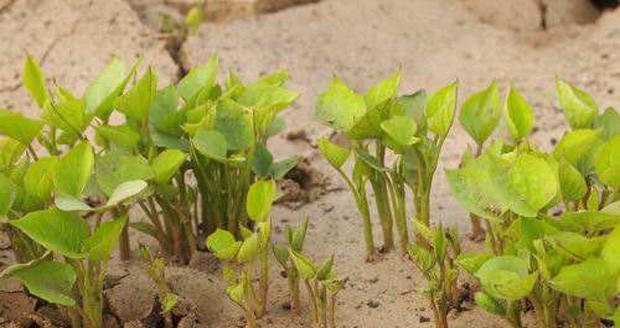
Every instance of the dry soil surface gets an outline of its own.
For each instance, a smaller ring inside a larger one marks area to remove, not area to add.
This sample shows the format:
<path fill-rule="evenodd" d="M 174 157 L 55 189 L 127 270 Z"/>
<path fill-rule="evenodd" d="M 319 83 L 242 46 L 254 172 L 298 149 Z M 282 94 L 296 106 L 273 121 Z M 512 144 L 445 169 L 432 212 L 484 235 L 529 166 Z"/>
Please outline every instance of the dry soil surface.
<path fill-rule="evenodd" d="M 287 224 L 296 224 L 304 214 L 311 219 L 306 252 L 318 260 L 335 254 L 337 273 L 348 280 L 338 302 L 338 327 L 431 327 L 431 312 L 418 290 L 424 283 L 413 267 L 395 251 L 384 255 L 375 263 L 365 264 L 360 222 L 351 196 L 315 150 L 313 140 L 330 132 L 312 120 L 315 97 L 328 87 L 334 73 L 360 92 L 400 68 L 404 71 L 402 92 L 411 92 L 419 88 L 435 89 L 458 78 L 461 98 L 496 79 L 504 91 L 511 82 L 525 94 L 535 108 L 536 124 L 533 141 L 549 149 L 567 128 L 554 97 L 553 84 L 556 76 L 573 82 L 592 93 L 601 107 L 619 105 L 615 93 L 620 91 L 620 12 L 606 12 L 600 17 L 591 9 L 554 11 L 554 1 L 547 1 L 547 12 L 541 12 L 537 1 L 451 0 L 324 0 L 271 14 L 237 20 L 223 24 L 204 24 L 183 46 L 185 68 L 204 62 L 211 52 L 219 52 L 223 69 L 232 69 L 248 80 L 275 69 L 286 68 L 292 73 L 289 87 L 304 94 L 294 107 L 285 114 L 289 131 L 296 135 L 305 133 L 307 138 L 276 137 L 271 143 L 277 155 L 305 154 L 311 167 L 324 175 L 332 183 L 321 188 L 323 196 L 295 210 L 279 205 L 273 213 L 277 241 L 283 237 L 278 232 Z M 43 69 L 60 84 L 81 92 L 89 79 L 114 54 L 128 62 L 144 51 L 148 62 L 158 69 L 163 80 L 174 80 L 178 68 L 164 49 L 162 39 L 156 32 L 144 26 L 129 5 L 119 0 L 78 1 L 44 0 L 0 1 L 0 106 L 12 107 L 32 115 L 37 114 L 20 85 L 19 75 L 26 50 L 43 59 Z M 170 267 L 168 274 L 175 291 L 196 304 L 200 327 L 242 327 L 241 313 L 223 295 L 224 283 L 205 254 L 191 266 L 184 268 Z M 451 196 L 442 169 L 456 166 L 462 151 L 469 140 L 458 123 L 446 143 L 433 191 L 433 221 L 457 226 L 466 234 L 469 222 L 464 212 Z M 107 292 L 115 295 L 115 302 L 135 310 L 124 314 L 126 320 L 140 319 L 151 303 L 136 300 L 152 300 L 153 296 L 139 264 L 113 262 L 110 271 L 119 281 Z M 274 261 L 269 313 L 260 323 L 265 327 L 310 327 L 308 297 L 304 295 L 304 319 L 290 315 L 282 306 L 286 299 L 286 285 Z M 467 311 L 451 315 L 453 327 L 505 327 L 505 323 L 466 303 Z M 15 308 L 3 309 L 0 305 L 0 317 L 16 313 Z M 0 291 L 11 292 L 20 287 L 4 283 Z M 376 241 L 381 239 L 377 228 Z"/>

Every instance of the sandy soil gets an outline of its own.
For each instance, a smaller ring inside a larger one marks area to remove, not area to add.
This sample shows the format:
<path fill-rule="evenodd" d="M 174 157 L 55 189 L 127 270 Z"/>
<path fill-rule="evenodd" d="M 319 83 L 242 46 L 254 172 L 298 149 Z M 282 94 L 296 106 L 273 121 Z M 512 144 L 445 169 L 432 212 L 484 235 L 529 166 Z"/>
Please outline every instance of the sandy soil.
<path fill-rule="evenodd" d="M 403 92 L 411 92 L 420 87 L 435 89 L 456 79 L 460 81 L 461 98 L 496 79 L 504 91 L 511 81 L 525 94 L 535 108 L 536 126 L 532 139 L 543 147 L 549 147 L 560 138 L 566 126 L 554 97 L 553 80 L 556 75 L 571 81 L 593 93 L 601 108 L 620 105 L 615 93 L 620 91 L 620 12 L 608 12 L 597 18 L 589 9 L 563 12 L 549 0 L 548 12 L 543 14 L 534 1 L 516 0 L 505 6 L 493 0 L 355 0 L 325 0 L 271 14 L 237 20 L 223 24 L 204 24 L 184 45 L 186 67 L 204 62 L 210 53 L 218 51 L 223 67 L 235 70 L 248 79 L 276 69 L 288 68 L 292 77 L 290 87 L 304 94 L 295 107 L 285 115 L 290 133 L 305 132 L 310 141 L 330 132 L 312 121 L 315 97 L 328 87 L 332 74 L 336 74 L 356 89 L 364 90 L 400 67 L 404 70 Z M 158 69 L 163 80 L 173 80 L 177 71 L 158 34 L 142 24 L 135 12 L 122 0 L 104 1 L 18 0 L 0 8 L 0 44 L 5 45 L 0 52 L 0 105 L 37 115 L 18 82 L 25 49 L 38 57 L 44 56 L 43 69 L 65 86 L 82 91 L 89 78 L 114 54 L 130 62 L 138 52 L 146 52 L 148 62 Z M 287 224 L 297 224 L 302 214 L 312 218 L 306 252 L 317 259 L 335 255 L 337 272 L 349 280 L 339 299 L 338 315 L 339 327 L 432 327 L 431 314 L 423 297 L 415 291 L 424 284 L 413 266 L 395 252 L 384 255 L 377 263 L 365 264 L 360 222 L 351 196 L 342 190 L 343 185 L 316 152 L 311 142 L 304 140 L 289 140 L 282 135 L 271 142 L 278 157 L 300 152 L 308 157 L 310 165 L 331 181 L 320 198 L 296 210 L 279 205 L 272 215 L 278 231 Z M 200 327 L 243 327 L 241 313 L 223 296 L 224 284 L 207 255 L 203 255 L 192 266 L 184 268 L 170 267 L 168 274 L 174 290 L 196 305 Z M 464 212 L 451 196 L 443 175 L 443 167 L 455 167 L 468 137 L 458 125 L 447 141 L 433 191 L 433 220 L 468 231 L 468 221 Z M 154 295 L 138 263 L 123 264 L 113 261 L 109 274 L 118 278 L 114 287 L 106 291 L 123 307 L 129 307 L 122 320 L 142 319 L 152 303 Z M 303 318 L 292 317 L 281 305 L 286 301 L 286 280 L 279 278 L 278 268 L 274 260 L 269 315 L 261 322 L 264 327 L 310 327 L 308 302 L 305 294 Z M 466 303 L 467 311 L 452 315 L 453 327 L 505 327 L 504 323 Z M 0 303 L 17 288 L 14 284 L 0 284 Z M 15 316 L 14 308 L 3 309 L 0 305 L 0 318 Z M 550 23 L 545 30 L 541 26 L 542 17 Z M 10 258 L 3 258 L 0 250 L 0 262 L 10 262 Z M 276 241 L 283 237 L 276 232 Z"/>

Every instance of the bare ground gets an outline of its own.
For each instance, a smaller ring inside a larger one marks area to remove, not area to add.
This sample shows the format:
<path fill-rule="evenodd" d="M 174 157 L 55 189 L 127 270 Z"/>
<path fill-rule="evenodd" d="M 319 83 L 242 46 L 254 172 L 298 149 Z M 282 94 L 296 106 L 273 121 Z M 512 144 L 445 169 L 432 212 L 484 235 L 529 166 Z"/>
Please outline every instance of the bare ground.
<path fill-rule="evenodd" d="M 592 92 L 601 107 L 620 105 L 615 94 L 620 91 L 620 12 L 599 13 L 575 0 L 576 7 L 558 7 L 562 1 L 545 0 L 546 11 L 542 11 L 538 1 L 448 0 L 324 0 L 319 3 L 301 6 L 271 14 L 237 20 L 223 24 L 204 24 L 183 46 L 185 68 L 204 62 L 210 53 L 218 51 L 224 68 L 232 68 L 248 79 L 276 69 L 288 68 L 291 74 L 290 87 L 304 94 L 295 107 L 285 115 L 289 131 L 304 138 L 275 137 L 271 145 L 278 156 L 298 153 L 307 155 L 310 166 L 332 182 L 320 189 L 323 195 L 304 206 L 278 206 L 272 215 L 278 231 L 287 224 L 296 224 L 303 214 L 311 218 L 306 252 L 317 259 L 335 255 L 337 272 L 348 280 L 346 288 L 340 295 L 337 314 L 339 327 L 432 327 L 431 314 L 423 297 L 417 291 L 424 283 L 411 264 L 396 252 L 385 254 L 377 263 L 365 264 L 361 227 L 352 198 L 313 147 L 312 141 L 330 132 L 311 120 L 316 96 L 328 87 L 332 74 L 337 74 L 353 87 L 364 90 L 400 67 L 404 72 L 403 91 L 410 92 L 422 87 L 433 90 L 456 79 L 460 81 L 461 98 L 495 79 L 505 91 L 510 81 L 523 92 L 535 108 L 536 124 L 533 140 L 547 149 L 560 138 L 566 126 L 554 97 L 553 80 L 557 75 Z M 61 84 L 82 92 L 89 78 L 114 54 L 129 62 L 144 51 L 148 63 L 157 68 L 163 81 L 173 81 L 178 70 L 158 33 L 144 25 L 130 6 L 120 0 L 62 1 L 0 0 L 0 106 L 11 107 L 36 116 L 36 111 L 21 87 L 19 78 L 25 50 L 43 59 L 43 70 Z M 200 327 L 243 327 L 241 313 L 224 296 L 224 283 L 205 253 L 190 268 L 170 267 L 168 274 L 174 290 L 196 306 Z M 123 311 L 124 320 L 142 319 L 152 303 L 154 295 L 139 263 L 120 263 L 114 260 L 109 274 L 117 279 L 107 292 Z M 433 191 L 433 220 L 448 225 L 457 225 L 465 234 L 468 230 L 467 216 L 450 195 L 443 174 L 443 168 L 456 166 L 468 139 L 463 129 L 457 126 L 446 143 Z M 266 327 L 311 327 L 308 298 L 304 295 L 304 314 L 302 318 L 291 316 L 282 306 L 286 299 L 286 280 L 281 278 L 274 260 L 269 314 L 260 323 Z M 0 283 L 0 321 L 22 317 L 33 308 L 28 299 L 17 299 L 21 289 L 12 282 Z M 452 315 L 453 327 L 505 327 L 505 323 L 466 303 L 467 311 Z M 9 252 L 1 246 L 6 243 L 0 236 L 0 262 L 11 263 Z M 375 240 L 381 239 L 377 228 Z"/>

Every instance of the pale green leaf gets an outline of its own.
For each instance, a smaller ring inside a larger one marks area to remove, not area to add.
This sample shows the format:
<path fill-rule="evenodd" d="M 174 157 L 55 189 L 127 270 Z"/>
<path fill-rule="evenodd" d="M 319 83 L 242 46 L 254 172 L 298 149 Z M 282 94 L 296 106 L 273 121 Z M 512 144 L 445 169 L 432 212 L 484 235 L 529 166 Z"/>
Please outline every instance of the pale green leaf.
<path fill-rule="evenodd" d="M 159 184 L 164 184 L 168 182 L 178 171 L 181 166 L 185 163 L 186 159 L 186 154 L 180 150 L 172 149 L 167 149 L 158 155 L 153 161 L 151 165 L 154 173 L 155 181 Z"/>
<path fill-rule="evenodd" d="M 127 222 L 127 217 L 123 216 L 112 221 L 102 223 L 91 236 L 84 240 L 84 251 L 88 256 L 91 261 L 107 262 L 109 260 L 110 256 L 120 237 L 121 233 Z"/>
<path fill-rule="evenodd" d="M 605 184 L 614 187 L 620 187 L 620 135 L 618 135 L 606 142 L 597 154 L 595 158 L 595 167 L 600 181 Z"/>
<path fill-rule="evenodd" d="M 61 158 L 56 165 L 53 180 L 57 192 L 66 194 L 75 197 L 79 197 L 86 186 L 92 174 L 94 165 L 94 155 L 93 150 L 88 141 L 82 141 L 74 147 Z"/>
<path fill-rule="evenodd" d="M 158 76 L 152 68 L 149 68 L 142 78 L 137 81 L 136 85 L 127 92 L 116 99 L 116 106 L 119 111 L 125 114 L 127 118 L 134 120 L 138 122 L 143 122 L 148 119 L 150 109 L 156 94 Z"/>
<path fill-rule="evenodd" d="M 339 79 L 335 78 L 332 83 L 329 90 L 319 96 L 317 102 L 315 116 L 320 122 L 329 126 L 337 130 L 349 130 L 359 118 L 365 114 L 366 110 L 365 102 L 363 97 L 357 94 L 347 86 Z"/>
<path fill-rule="evenodd" d="M 575 167 L 562 157 L 559 161 L 559 177 L 560 187 L 563 199 L 566 201 L 580 200 L 587 192 L 587 187 L 585 179 L 582 175 Z"/>
<path fill-rule="evenodd" d="M 564 111 L 564 114 L 571 128 L 578 129 L 591 128 L 594 121 L 598 114 L 598 107 L 595 101 L 590 95 L 574 86 L 559 79 L 556 79 L 556 88 L 560 104 Z"/>
<path fill-rule="evenodd" d="M 518 141 L 528 136 L 533 127 L 534 119 L 531 107 L 527 101 L 518 91 L 514 86 L 511 86 L 508 93 L 505 104 L 505 118 L 510 133 L 513 140 Z"/>
<path fill-rule="evenodd" d="M 50 209 L 32 212 L 19 219 L 10 221 L 11 224 L 20 230 L 36 242 L 48 249 L 52 251 L 71 258 L 81 258 L 85 255 L 82 252 L 82 244 L 89 234 L 89 228 L 87 223 L 76 214 L 62 211 L 54 208 Z"/>
<path fill-rule="evenodd" d="M 596 258 L 592 258 L 577 264 L 564 266 L 560 271 L 550 282 L 551 286 L 558 291 L 573 296 L 585 298 L 591 300 L 597 300 L 604 301 L 609 299 L 614 296 L 616 288 L 616 283 L 613 273 L 603 259 Z"/>
<path fill-rule="evenodd" d="M 320 138 L 317 142 L 319 149 L 326 160 L 334 167 L 338 169 L 342 167 L 349 157 L 351 153 L 351 150 L 347 148 L 341 147 L 331 142 L 326 138 Z"/>
<path fill-rule="evenodd" d="M 77 303 L 73 297 L 73 288 L 77 278 L 75 271 L 71 265 L 54 261 L 40 261 L 31 265 L 23 266 L 11 273 L 21 280 L 31 294 L 53 304 L 57 304 L 67 306 L 73 306 Z"/>
<path fill-rule="evenodd" d="M 53 187 L 53 180 L 57 158 L 55 157 L 43 157 L 29 166 L 24 177 L 24 188 L 26 192 L 43 202 L 47 202 L 50 198 Z"/>
<path fill-rule="evenodd" d="M 386 80 L 381 82 L 369 89 L 364 97 L 365 102 L 366 106 L 369 110 L 374 108 L 379 105 L 397 96 L 398 90 L 400 85 L 401 77 L 401 72 L 399 71 Z"/>
<path fill-rule="evenodd" d="M 429 130 L 436 134 L 441 138 L 445 138 L 453 123 L 455 111 L 456 111 L 457 92 L 458 84 L 455 82 L 435 92 L 429 98 L 425 110 L 425 114 Z"/>
<path fill-rule="evenodd" d="M 9 110 L 0 108 L 0 134 L 7 136 L 20 142 L 26 145 L 30 144 L 39 134 L 44 125 L 42 121 L 24 117 L 22 114 L 9 111 Z"/>
<path fill-rule="evenodd" d="M 186 76 L 178 83 L 177 88 L 179 95 L 187 102 L 191 100 L 203 89 L 208 89 L 212 88 L 216 81 L 217 75 L 218 73 L 219 59 L 217 55 L 211 55 L 206 64 L 192 68 Z"/>
<path fill-rule="evenodd" d="M 459 117 L 460 122 L 471 137 L 475 140 L 478 145 L 482 145 L 490 136 L 498 124 L 501 115 L 500 98 L 497 83 L 493 82 L 489 87 L 482 91 L 472 95 L 463 103 Z"/>
<path fill-rule="evenodd" d="M 42 109 L 49 97 L 49 93 L 47 89 L 44 76 L 39 65 L 31 55 L 28 55 L 25 62 L 22 76 L 24 87 L 28 90 L 32 97 Z"/>
<path fill-rule="evenodd" d="M 267 220 L 276 194 L 276 186 L 274 180 L 260 180 L 251 185 L 248 191 L 246 205 L 248 215 L 252 220 L 261 222 Z"/>
<path fill-rule="evenodd" d="M 123 202 L 136 196 L 146 189 L 148 185 L 145 181 L 141 180 L 134 180 L 130 181 L 127 181 L 120 184 L 116 187 L 110 196 L 105 206 L 109 208 L 116 206 Z"/>
<path fill-rule="evenodd" d="M 224 135 L 214 130 L 198 130 L 192 140 L 192 143 L 197 150 L 203 155 L 214 160 L 224 162 L 227 158 L 227 151 L 228 153 L 227 143 L 226 139 Z"/>

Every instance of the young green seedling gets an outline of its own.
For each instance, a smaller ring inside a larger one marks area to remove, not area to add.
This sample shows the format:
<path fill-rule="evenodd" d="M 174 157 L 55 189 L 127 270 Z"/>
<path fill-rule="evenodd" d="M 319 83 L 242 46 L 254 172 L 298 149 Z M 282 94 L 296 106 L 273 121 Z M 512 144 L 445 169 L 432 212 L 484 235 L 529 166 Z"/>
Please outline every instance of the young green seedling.
<path fill-rule="evenodd" d="M 147 273 L 156 286 L 159 303 L 161 307 L 161 312 L 164 319 L 164 328 L 173 328 L 174 326 L 173 319 L 171 315 L 171 312 L 178 300 L 178 296 L 176 294 L 172 293 L 165 276 L 165 263 L 163 258 L 158 256 L 153 256 L 147 246 L 140 244 L 140 251 L 143 259 L 146 263 L 146 267 L 145 269 Z"/>
<path fill-rule="evenodd" d="M 478 157 L 482 153 L 483 145 L 491 135 L 497 126 L 501 115 L 499 90 L 495 81 L 489 87 L 482 91 L 472 95 L 464 102 L 458 119 L 475 143 L 474 157 Z M 484 231 L 481 224 L 481 219 L 471 213 L 470 217 L 472 225 L 472 240 L 482 240 L 484 236 Z"/>
<path fill-rule="evenodd" d="M 613 320 L 617 310 L 611 301 L 619 292 L 615 283 L 619 277 L 616 269 L 618 225 L 620 221 L 617 192 L 620 179 L 616 173 L 619 167 L 620 147 L 618 115 L 612 108 L 598 116 L 595 103 L 589 95 L 562 81 L 558 81 L 558 94 L 566 116 L 573 130 L 566 133 L 549 155 L 541 152 L 524 142 L 510 147 L 496 141 L 477 158 L 465 157 L 462 168 L 447 172 L 449 182 L 457 199 L 471 212 L 485 219 L 487 223 L 487 241 L 492 253 L 464 254 L 459 259 L 460 265 L 480 280 L 483 290 L 475 295 L 477 303 L 490 312 L 503 317 L 514 327 L 522 327 L 521 310 L 524 298 L 533 305 L 541 327 L 555 327 L 564 324 L 574 327 L 598 327 L 602 318 Z M 522 97 L 512 91 L 507 100 L 508 121 L 513 139 L 517 141 L 526 136 L 531 126 L 530 110 Z M 564 212 L 553 217 L 546 213 L 560 204 Z"/>
<path fill-rule="evenodd" d="M 294 229 L 289 226 L 285 227 L 285 234 L 288 245 L 274 244 L 273 249 L 274 255 L 276 259 L 285 271 L 288 283 L 290 298 L 290 307 L 293 312 L 298 313 L 300 312 L 300 279 L 299 274 L 289 253 L 291 249 L 300 253 L 302 252 L 308 226 L 308 220 L 307 218 L 303 220 L 300 226 Z"/>
<path fill-rule="evenodd" d="M 223 275 L 229 284 L 227 292 L 230 299 L 244 310 L 248 327 L 251 328 L 256 327 L 256 318 L 262 317 L 266 311 L 269 282 L 269 255 L 271 251 L 271 223 L 269 215 L 276 191 L 275 181 L 271 180 L 261 180 L 254 183 L 249 189 L 247 199 L 247 215 L 255 222 L 254 231 L 241 226 L 240 230 L 243 240 L 238 241 L 232 233 L 222 229 L 218 229 L 207 238 L 207 245 L 216 257 L 224 261 Z M 259 267 L 258 282 L 258 288 L 254 287 L 255 273 L 257 262 Z"/>
<path fill-rule="evenodd" d="M 289 249 L 289 255 L 298 273 L 303 280 L 312 302 L 314 319 L 316 328 L 336 328 L 335 317 L 335 308 L 337 295 L 344 287 L 344 281 L 338 278 L 333 272 L 333 256 L 322 264 L 318 266 L 308 257 L 292 249 Z"/>
<path fill-rule="evenodd" d="M 279 132 L 283 127 L 283 121 L 276 116 L 292 104 L 299 95 L 282 87 L 289 76 L 286 72 L 279 72 L 262 77 L 254 83 L 246 85 L 235 75 L 231 74 L 224 85 L 217 84 L 218 59 L 213 55 L 206 65 L 194 68 L 177 86 L 177 91 L 184 100 L 185 120 L 182 127 L 189 141 L 189 149 L 201 199 L 202 218 L 200 224 L 202 230 L 209 234 L 218 228 L 229 230 L 238 237 L 240 236 L 239 226 L 251 224 L 245 212 L 245 201 L 249 186 L 257 179 L 273 178 L 279 180 L 302 159 L 299 155 L 276 162 L 266 146 L 268 138 Z"/>
<path fill-rule="evenodd" d="M 40 258 L 24 264 L 16 264 L 6 269 L 0 276 L 14 276 L 22 281 L 30 293 L 46 301 L 63 307 L 69 315 L 72 327 L 103 328 L 103 287 L 106 265 L 127 221 L 126 217 L 121 217 L 112 221 L 97 224 L 92 233 L 86 221 L 76 214 L 52 208 L 47 210 L 35 211 L 17 220 L 13 220 L 9 223 L 18 229 L 47 250 L 46 254 Z M 55 260 L 54 255 L 62 257 L 64 261 Z"/>
<path fill-rule="evenodd" d="M 409 245 L 409 254 L 412 260 L 429 285 L 423 291 L 429 300 L 430 306 L 433 312 L 434 317 L 435 327 L 440 328 L 448 328 L 448 323 L 447 316 L 450 310 L 456 306 L 458 301 L 458 291 L 457 287 L 458 269 L 456 266 L 456 259 L 460 254 L 461 250 L 458 238 L 458 232 L 455 230 L 445 230 L 441 227 L 431 230 L 420 222 L 414 221 L 418 233 L 430 242 L 430 248 L 416 243 Z"/>

